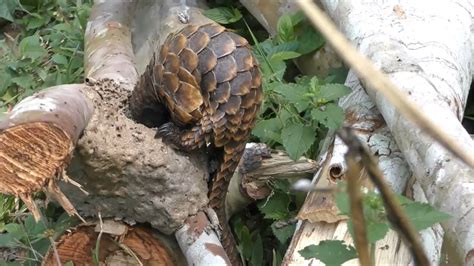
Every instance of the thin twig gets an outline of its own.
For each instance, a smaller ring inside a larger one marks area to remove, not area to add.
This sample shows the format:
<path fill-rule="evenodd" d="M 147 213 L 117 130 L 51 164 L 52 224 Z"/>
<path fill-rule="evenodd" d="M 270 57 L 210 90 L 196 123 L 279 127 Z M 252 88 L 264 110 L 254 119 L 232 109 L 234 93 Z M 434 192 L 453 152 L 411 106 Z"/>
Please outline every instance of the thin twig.
<path fill-rule="evenodd" d="M 55 243 L 54 239 L 53 239 L 50 235 L 49 240 L 51 243 L 51 247 L 53 250 L 54 257 L 56 261 L 56 264 L 59 266 L 61 266 L 62 265 L 60 259 Z"/>
<path fill-rule="evenodd" d="M 306 0 L 298 0 L 297 2 L 300 6 L 302 10 L 344 61 L 355 71 L 360 79 L 371 89 L 375 90 L 380 93 L 405 117 L 410 120 L 423 131 L 432 137 L 443 146 L 470 166 L 474 166 L 474 154 L 469 149 L 465 149 L 458 141 L 443 130 L 443 127 L 436 125 L 428 115 L 422 113 L 416 104 L 380 71 L 376 68 L 370 60 L 358 52 L 354 47 L 337 28 L 327 15 L 316 5 L 312 1 Z"/>
<path fill-rule="evenodd" d="M 347 177 L 348 175 L 347 181 L 348 183 L 347 190 L 350 200 L 350 211 L 354 232 L 353 236 L 355 245 L 359 256 L 360 265 L 365 266 L 370 266 L 371 262 L 369 252 L 369 246 L 367 236 L 367 231 L 363 209 L 362 196 L 360 189 L 360 182 L 362 170 L 360 163 L 356 161 L 356 155 L 349 151 L 346 155 L 346 160 L 348 168 Z"/>
<path fill-rule="evenodd" d="M 355 154 L 361 158 L 361 162 L 364 166 L 372 182 L 379 191 L 383 200 L 388 219 L 393 226 L 403 237 L 411 251 L 415 261 L 416 265 L 425 266 L 430 265 L 429 261 L 420 242 L 418 234 L 399 204 L 395 195 L 385 181 L 382 173 L 379 169 L 375 160 L 368 150 L 354 134 L 349 128 L 345 127 L 338 131 L 338 135 L 344 142 L 348 146 L 351 153 Z"/>
<path fill-rule="evenodd" d="M 103 222 L 100 211 L 98 214 L 99 222 L 99 226 L 100 230 L 98 235 L 95 248 L 93 254 L 93 261 L 94 265 L 98 266 L 100 264 L 99 259 L 99 255 L 100 243 L 103 232 L 104 232 L 103 227 Z"/>
<path fill-rule="evenodd" d="M 116 244 L 129 255 L 135 259 L 135 260 L 139 266 L 143 266 L 144 265 L 141 261 L 140 259 L 134 251 L 126 245 L 122 243 L 120 243 L 116 241 L 113 242 Z"/>

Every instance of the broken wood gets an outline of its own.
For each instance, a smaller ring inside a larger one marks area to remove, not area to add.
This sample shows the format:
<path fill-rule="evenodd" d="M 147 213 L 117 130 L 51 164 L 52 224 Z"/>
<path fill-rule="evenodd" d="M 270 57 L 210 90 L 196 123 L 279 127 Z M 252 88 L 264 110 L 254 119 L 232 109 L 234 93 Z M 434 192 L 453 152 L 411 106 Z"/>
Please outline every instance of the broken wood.
<path fill-rule="evenodd" d="M 55 256 L 57 255 L 62 265 L 70 261 L 75 265 L 94 265 L 96 262 L 104 265 L 115 265 L 119 264 L 136 265 L 176 265 L 183 262 L 176 250 L 174 246 L 170 246 L 166 237 L 155 234 L 151 229 L 143 227 L 132 227 L 122 223 L 110 220 L 105 220 L 103 225 L 97 224 L 80 225 L 63 234 L 54 244 L 57 254 L 52 247 L 45 256 L 42 265 L 57 265 Z"/>
<path fill-rule="evenodd" d="M 14 107 L 11 112 L 1 119 L 0 124 L 0 192 L 20 197 L 34 215 L 36 221 L 40 220 L 41 214 L 32 197 L 33 193 L 42 190 L 58 201 L 70 215 L 78 214 L 76 210 L 58 187 L 59 179 L 68 180 L 63 171 L 69 165 L 74 146 L 89 120 L 94 110 L 89 98 L 86 86 L 72 84 L 52 87 L 26 98 Z"/>

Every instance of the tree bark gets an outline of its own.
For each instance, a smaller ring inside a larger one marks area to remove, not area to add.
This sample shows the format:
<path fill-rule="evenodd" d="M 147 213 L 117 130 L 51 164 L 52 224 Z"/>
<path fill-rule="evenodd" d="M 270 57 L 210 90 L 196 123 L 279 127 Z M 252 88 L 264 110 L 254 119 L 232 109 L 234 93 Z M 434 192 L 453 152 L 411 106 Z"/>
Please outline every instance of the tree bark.
<path fill-rule="evenodd" d="M 474 144 L 460 123 L 472 76 L 472 46 L 470 36 L 473 20 L 474 5 L 469 1 L 432 2 L 428 1 L 390 1 L 379 4 L 372 2 L 321 1 L 330 15 L 349 39 L 384 72 L 390 77 L 393 82 L 415 101 L 424 113 L 433 114 L 432 119 L 468 149 L 474 149 Z M 458 251 L 466 264 L 473 264 L 474 233 L 472 222 L 474 214 L 472 183 L 473 169 L 465 165 L 426 135 L 416 126 L 402 118 L 392 105 L 371 88 L 366 89 L 382 114 L 398 144 L 425 193 L 429 203 L 454 216 L 444 224 L 448 237 L 454 241 Z"/>

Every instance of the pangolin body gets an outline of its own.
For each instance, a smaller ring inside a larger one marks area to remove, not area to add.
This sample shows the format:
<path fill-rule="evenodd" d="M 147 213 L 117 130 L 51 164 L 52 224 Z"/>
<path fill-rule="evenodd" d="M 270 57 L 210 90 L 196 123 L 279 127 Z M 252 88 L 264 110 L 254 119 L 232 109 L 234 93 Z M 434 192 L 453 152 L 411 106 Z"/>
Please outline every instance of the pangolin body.
<path fill-rule="evenodd" d="M 157 97 L 167 107 L 172 121 L 163 125 L 158 129 L 158 133 L 164 140 L 172 143 L 180 149 L 189 151 L 210 144 L 219 154 L 219 166 L 213 178 L 209 196 L 209 205 L 216 211 L 223 230 L 221 241 L 233 265 L 241 263 L 225 214 L 225 197 L 230 179 L 238 164 L 256 119 L 257 113 L 262 101 L 261 76 L 256 59 L 253 57 L 249 44 L 245 39 L 217 24 L 207 24 L 202 26 L 188 25 L 177 33 L 169 36 L 162 46 L 160 52 L 147 69 Z"/>

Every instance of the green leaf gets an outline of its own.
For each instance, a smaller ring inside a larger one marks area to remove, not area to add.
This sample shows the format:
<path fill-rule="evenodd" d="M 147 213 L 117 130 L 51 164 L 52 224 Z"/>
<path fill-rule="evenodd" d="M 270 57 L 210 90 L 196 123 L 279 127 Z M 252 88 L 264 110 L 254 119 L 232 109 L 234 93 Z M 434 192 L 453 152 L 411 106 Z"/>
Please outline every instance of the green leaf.
<path fill-rule="evenodd" d="M 304 54 L 310 53 L 320 48 L 324 45 L 325 41 L 321 34 L 314 29 L 309 23 L 306 23 L 302 28 L 302 29 L 297 32 L 297 36 L 296 38 L 299 44 L 298 51 L 299 53 Z"/>
<path fill-rule="evenodd" d="M 282 129 L 282 136 L 283 144 L 291 159 L 296 160 L 300 158 L 312 145 L 316 139 L 316 131 L 312 127 L 306 126 L 302 124 L 298 124 L 294 123 Z"/>
<path fill-rule="evenodd" d="M 374 244 L 375 243 L 379 240 L 383 239 L 387 233 L 390 227 L 389 228 L 388 222 L 375 222 L 369 219 L 368 220 L 366 215 L 365 220 L 366 218 L 366 227 L 367 239 L 370 244 Z M 352 220 L 349 220 L 348 225 L 348 229 L 352 237 L 354 238 L 354 233 L 353 224 Z"/>
<path fill-rule="evenodd" d="M 56 63 L 57 64 L 62 65 L 66 65 L 68 64 L 68 60 L 67 59 L 64 55 L 58 54 L 54 54 L 52 57 L 52 61 Z"/>
<path fill-rule="evenodd" d="M 321 86 L 320 91 L 320 97 L 324 99 L 326 101 L 333 101 L 338 99 L 345 95 L 349 94 L 351 91 L 348 87 L 342 84 L 326 84 Z"/>
<path fill-rule="evenodd" d="M 23 228 L 20 224 L 12 223 L 6 224 L 4 228 L 6 232 L 12 236 L 12 238 L 20 241 L 26 238 L 27 236 L 27 235 Z"/>
<path fill-rule="evenodd" d="M 301 54 L 296 52 L 290 51 L 281 51 L 283 52 L 279 52 L 272 54 L 272 55 L 270 59 L 272 61 L 280 61 L 292 59 L 301 56 Z"/>
<path fill-rule="evenodd" d="M 291 17 L 292 25 L 295 26 L 299 24 L 301 22 L 306 19 L 306 17 L 303 11 L 300 10 L 290 15 Z"/>
<path fill-rule="evenodd" d="M 437 223 L 444 221 L 452 217 L 448 214 L 437 210 L 428 204 L 419 202 L 413 202 L 404 206 L 405 212 L 406 214 L 417 230 L 422 230 L 430 227 Z"/>
<path fill-rule="evenodd" d="M 23 38 L 19 44 L 20 52 L 24 57 L 33 59 L 34 60 L 41 57 L 45 56 L 47 52 L 41 45 L 40 40 L 38 35 L 34 35 Z"/>
<path fill-rule="evenodd" d="M 67 23 L 61 23 L 54 25 L 52 28 L 58 31 L 60 31 L 69 32 L 73 30 L 72 27 L 72 25 Z"/>
<path fill-rule="evenodd" d="M 277 113 L 278 117 L 281 121 L 282 125 L 286 124 L 288 122 L 290 118 L 294 117 L 295 114 L 286 109 L 282 109 Z"/>
<path fill-rule="evenodd" d="M 286 193 L 288 193 L 290 189 L 291 185 L 289 181 L 285 179 L 276 179 L 270 182 L 270 186 L 271 186 L 273 190 L 277 190 Z"/>
<path fill-rule="evenodd" d="M 255 234 L 255 239 L 251 246 L 252 248 L 252 257 L 251 261 L 252 265 L 258 266 L 259 265 L 263 265 L 263 243 L 261 237 L 259 233 Z"/>
<path fill-rule="evenodd" d="M 239 239 L 239 246 L 241 253 L 244 257 L 246 260 L 250 260 L 252 256 L 252 249 L 253 243 L 252 241 L 250 232 L 248 228 L 244 224 L 241 229 L 238 233 Z"/>
<path fill-rule="evenodd" d="M 264 42 L 259 44 L 262 45 L 262 50 L 266 51 L 265 52 L 265 55 L 255 52 L 256 48 L 254 51 L 254 55 L 256 58 L 260 63 L 260 68 L 265 79 L 270 80 L 281 80 L 286 70 L 286 64 L 284 61 L 280 61 L 274 60 L 271 63 L 269 58 L 264 58 L 270 53 L 263 49 L 264 45 L 263 47 Z"/>
<path fill-rule="evenodd" d="M 273 141 L 278 143 L 282 143 L 281 136 L 281 130 L 283 126 L 278 118 L 270 118 L 272 119 L 263 120 L 259 121 L 256 125 L 252 132 L 253 135 L 257 137 L 261 140 L 265 142 L 269 141 Z"/>
<path fill-rule="evenodd" d="M 226 7 L 216 7 L 218 8 L 209 9 L 204 11 L 204 15 L 209 18 L 221 24 L 226 24 L 233 23 L 241 19 L 242 15 L 238 9 Z"/>
<path fill-rule="evenodd" d="M 293 234 L 296 228 L 296 224 L 294 223 L 284 226 L 279 226 L 280 222 L 276 221 L 277 222 L 272 223 L 271 228 L 274 234 L 279 241 L 283 244 L 285 244 L 287 241 Z"/>
<path fill-rule="evenodd" d="M 7 20 L 11 22 L 14 22 L 14 19 L 13 14 L 18 4 L 18 1 L 14 0 L 3 0 L 1 1 L 0 2 L 0 18 L 5 18 L 3 19 Z"/>
<path fill-rule="evenodd" d="M 46 253 L 51 245 L 51 242 L 46 238 L 42 238 L 40 239 L 32 245 L 32 246 L 36 253 L 37 252 L 43 255 L 46 254 Z M 33 254 L 29 253 L 32 254 L 29 256 L 33 257 Z"/>
<path fill-rule="evenodd" d="M 301 112 L 307 109 L 310 103 L 310 99 L 304 95 L 307 93 L 307 87 L 298 84 L 292 83 L 276 83 L 276 82 L 272 84 L 272 90 L 284 96 L 284 99 L 295 106 L 298 112 Z"/>
<path fill-rule="evenodd" d="M 17 247 L 19 244 L 14 235 L 10 234 L 0 234 L 0 247 L 5 248 L 13 247 Z"/>
<path fill-rule="evenodd" d="M 349 197 L 347 193 L 345 192 L 337 192 L 335 196 L 335 199 L 336 205 L 339 210 L 339 214 L 344 215 L 349 215 L 350 211 L 350 206 Z"/>
<path fill-rule="evenodd" d="M 11 79 L 12 82 L 22 88 L 28 89 L 32 87 L 33 85 L 33 78 L 29 75 L 27 76 L 22 76 L 16 77 Z"/>
<path fill-rule="evenodd" d="M 357 258 L 357 253 L 354 247 L 349 245 L 344 244 L 344 242 L 339 240 L 325 240 L 327 241 L 322 241 L 317 245 L 312 245 L 308 246 L 303 249 L 298 251 L 302 257 L 303 257 L 307 260 L 312 259 L 318 259 L 326 265 L 340 265 L 345 262 L 355 258 Z"/>
<path fill-rule="evenodd" d="M 290 41 L 292 42 L 287 42 L 276 45 L 273 45 L 266 48 L 266 52 L 267 52 L 269 56 L 272 56 L 273 54 L 285 51 L 289 51 L 296 52 L 299 46 L 299 43 L 296 41 Z"/>
<path fill-rule="evenodd" d="M 50 18 L 49 16 L 41 16 L 38 14 L 35 15 L 37 16 L 33 16 L 28 19 L 26 28 L 27 30 L 36 29 L 42 26 L 47 24 L 49 22 Z"/>
<path fill-rule="evenodd" d="M 348 75 L 348 73 L 349 69 L 347 67 L 343 66 L 342 66 L 338 68 L 333 68 L 329 69 L 328 77 L 325 80 L 326 83 L 335 83 L 344 84 L 345 81 Z"/>
<path fill-rule="evenodd" d="M 37 236 L 41 238 L 43 237 L 42 233 L 43 234 L 47 228 L 44 222 L 41 221 L 37 223 L 32 214 L 29 214 L 27 218 L 26 218 L 24 222 L 26 233 L 31 236 Z"/>
<path fill-rule="evenodd" d="M 5 93 L 8 88 L 12 83 L 11 80 L 11 76 L 6 72 L 4 72 L 0 71 L 0 80 L 3 82 L 0 82 L 0 95 L 1 97 Z"/>
<path fill-rule="evenodd" d="M 290 15 L 286 14 L 282 16 L 278 19 L 277 26 L 278 37 L 284 42 L 286 42 L 293 41 L 295 37 L 294 34 L 294 30 L 292 20 Z"/>
<path fill-rule="evenodd" d="M 343 108 L 341 108 L 335 104 L 331 103 L 324 105 L 319 108 L 311 110 L 311 117 L 315 120 L 327 127 L 329 129 L 335 129 L 339 128 L 342 124 L 344 117 L 344 113 L 342 109 Z"/>
<path fill-rule="evenodd" d="M 46 68 L 40 68 L 42 69 L 38 69 L 37 72 L 38 75 L 42 81 L 45 81 L 49 73 L 48 74 L 48 69 Z"/>
<path fill-rule="evenodd" d="M 389 225 L 385 222 L 374 222 L 369 220 L 367 221 L 366 222 L 367 234 L 367 238 L 370 244 L 374 244 L 379 240 L 383 239 L 386 235 L 389 229 Z"/>
<path fill-rule="evenodd" d="M 266 201 L 261 201 L 258 205 L 259 210 L 264 214 L 264 218 L 269 219 L 277 220 L 281 220 L 288 219 L 290 215 L 288 209 L 290 202 L 290 198 L 288 194 L 280 191 L 273 191 L 273 193 L 268 197 Z"/>
<path fill-rule="evenodd" d="M 281 251 L 279 250 L 275 250 L 274 248 L 273 252 L 272 261 L 272 266 L 278 266 L 282 265 L 283 258 L 283 254 L 285 254 L 285 250 Z"/>
<path fill-rule="evenodd" d="M 78 224 L 78 220 L 76 217 L 72 216 L 69 216 L 66 212 L 62 214 L 54 224 L 53 228 L 55 232 L 54 234 L 54 238 L 58 237 L 65 231 L 69 228 Z"/>

